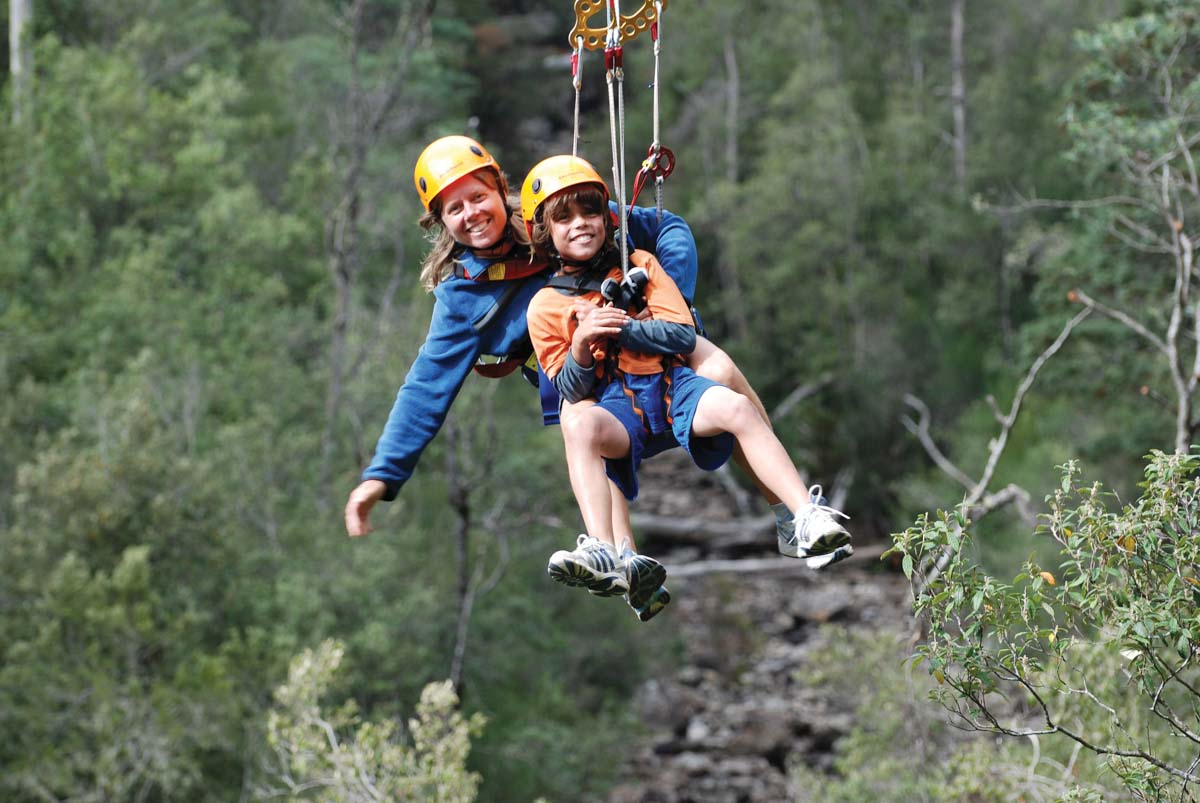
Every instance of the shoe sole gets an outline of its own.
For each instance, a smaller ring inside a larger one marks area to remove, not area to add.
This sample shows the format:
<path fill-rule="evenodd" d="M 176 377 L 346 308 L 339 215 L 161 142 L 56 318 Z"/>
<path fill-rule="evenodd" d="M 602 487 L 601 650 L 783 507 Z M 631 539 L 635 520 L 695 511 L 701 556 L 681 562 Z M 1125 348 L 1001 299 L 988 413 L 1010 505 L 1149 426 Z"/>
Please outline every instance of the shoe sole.
<path fill-rule="evenodd" d="M 645 608 L 657 591 L 664 584 L 667 574 L 666 570 L 660 562 L 647 556 L 635 555 L 629 561 L 628 570 L 629 590 L 628 588 L 629 603 L 636 611 Z"/>
<path fill-rule="evenodd" d="M 800 558 L 812 558 L 834 553 L 840 548 L 849 544 L 851 540 L 849 533 L 842 531 L 831 532 L 819 537 L 809 548 L 802 548 L 799 544 L 785 541 L 781 538 L 777 540 L 779 552 L 787 557 Z"/>
<path fill-rule="evenodd" d="M 575 560 L 572 553 L 562 551 L 552 555 L 546 571 L 553 580 L 571 587 L 584 587 L 590 592 L 599 596 L 618 596 L 629 592 L 629 583 L 620 571 L 598 573 L 590 567 Z"/>
<path fill-rule="evenodd" d="M 647 622 L 659 613 L 670 603 L 671 597 L 670 592 L 664 587 L 660 586 L 652 593 L 649 603 L 640 609 L 634 609 L 640 621 Z"/>
<path fill-rule="evenodd" d="M 804 561 L 808 568 L 815 571 L 819 571 L 825 569 L 850 557 L 854 554 L 853 546 L 846 544 L 837 548 L 833 552 L 821 555 L 805 558 Z"/>

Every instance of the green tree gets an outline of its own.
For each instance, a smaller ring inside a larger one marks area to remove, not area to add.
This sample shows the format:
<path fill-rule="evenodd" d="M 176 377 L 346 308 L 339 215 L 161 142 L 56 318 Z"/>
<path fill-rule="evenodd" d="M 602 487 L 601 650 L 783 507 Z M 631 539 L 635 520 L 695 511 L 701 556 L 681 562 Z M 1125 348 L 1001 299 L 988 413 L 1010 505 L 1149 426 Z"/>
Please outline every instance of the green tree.
<path fill-rule="evenodd" d="M 1200 637 L 1195 612 L 1200 599 L 1200 542 L 1193 536 L 1200 519 L 1200 456 L 1154 452 L 1147 466 L 1142 497 L 1116 510 L 1098 483 L 1082 483 L 1075 463 L 1064 467 L 1062 485 L 1048 500 L 1051 509 L 1038 533 L 1062 548 L 1058 562 L 1047 567 L 1031 559 L 1011 583 L 988 574 L 972 559 L 970 522 L 962 512 L 923 516 L 895 541 L 916 590 L 915 612 L 927 620 L 927 639 L 917 652 L 942 687 L 934 696 L 967 727 L 1012 736 L 1053 736 L 1101 756 L 1130 793 L 1141 799 L 1191 799 L 1187 787 L 1199 780 L 1193 759 L 1200 741 L 1197 653 Z M 949 558 L 937 575 L 925 575 L 926 557 L 948 550 Z"/>
<path fill-rule="evenodd" d="M 306 650 L 291 661 L 287 681 L 275 691 L 276 704 L 269 714 L 267 734 L 275 759 L 270 778 L 257 791 L 264 798 L 296 800 L 313 799 L 344 802 L 367 801 L 421 800 L 442 803 L 469 803 L 475 800 L 480 777 L 465 767 L 471 739 L 482 731 L 486 719 L 480 713 L 467 718 L 458 711 L 459 701 L 448 681 L 426 685 L 404 735 L 395 721 L 363 722 L 353 699 L 331 710 L 322 703 L 344 655 L 344 647 L 335 641 L 325 641 L 315 650 Z"/>

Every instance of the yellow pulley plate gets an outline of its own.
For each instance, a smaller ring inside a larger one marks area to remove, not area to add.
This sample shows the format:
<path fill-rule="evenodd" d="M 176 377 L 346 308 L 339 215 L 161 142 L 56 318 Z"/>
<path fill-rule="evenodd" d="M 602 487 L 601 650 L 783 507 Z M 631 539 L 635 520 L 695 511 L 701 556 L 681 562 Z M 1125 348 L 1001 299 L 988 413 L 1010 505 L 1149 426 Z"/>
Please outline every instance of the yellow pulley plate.
<path fill-rule="evenodd" d="M 579 37 L 583 37 L 583 45 L 587 50 L 602 50 L 606 44 L 607 27 L 595 28 L 588 27 L 587 23 L 595 14 L 603 10 L 605 0 L 575 0 L 576 24 L 569 37 L 570 46 L 573 51 L 577 47 Z M 644 0 L 643 5 L 633 14 L 620 16 L 620 42 L 631 40 L 651 27 L 659 18 L 653 0 Z M 667 0 L 661 0 L 660 5 L 664 11 L 667 6 Z"/>

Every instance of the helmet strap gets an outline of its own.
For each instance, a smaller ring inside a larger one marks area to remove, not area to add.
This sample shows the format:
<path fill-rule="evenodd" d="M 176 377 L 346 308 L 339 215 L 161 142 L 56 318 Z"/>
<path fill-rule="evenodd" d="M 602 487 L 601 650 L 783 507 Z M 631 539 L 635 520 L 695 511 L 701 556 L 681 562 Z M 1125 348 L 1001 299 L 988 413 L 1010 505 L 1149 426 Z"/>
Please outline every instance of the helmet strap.
<path fill-rule="evenodd" d="M 600 276 L 607 274 L 609 269 L 620 264 L 620 254 L 610 237 L 601 249 L 587 261 L 581 261 L 564 259 L 551 244 L 550 258 L 562 268 L 573 274 L 581 275 L 596 274 Z"/>

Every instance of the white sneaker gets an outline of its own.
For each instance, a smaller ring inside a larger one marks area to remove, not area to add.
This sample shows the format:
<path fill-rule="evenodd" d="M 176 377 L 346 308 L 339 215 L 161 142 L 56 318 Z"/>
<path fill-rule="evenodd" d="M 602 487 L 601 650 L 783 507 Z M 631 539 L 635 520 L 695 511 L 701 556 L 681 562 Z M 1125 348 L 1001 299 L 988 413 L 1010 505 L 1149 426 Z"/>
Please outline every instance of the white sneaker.
<path fill-rule="evenodd" d="M 547 571 L 552 579 L 569 586 L 583 586 L 592 593 L 601 596 L 619 596 L 629 592 L 630 586 L 625 563 L 619 558 L 614 547 L 586 534 L 579 534 L 577 541 L 577 547 L 574 551 L 561 550 L 554 553 L 549 560 Z"/>
<path fill-rule="evenodd" d="M 820 485 L 814 485 L 809 492 L 814 502 L 795 511 L 791 522 L 779 521 L 777 527 L 778 550 L 785 556 L 809 559 L 837 553 L 839 549 L 848 545 L 851 539 L 850 534 L 834 517 L 850 518 L 845 514 L 825 504 Z M 849 557 L 853 550 L 849 548 L 845 553 L 811 568 L 822 568 Z"/>

